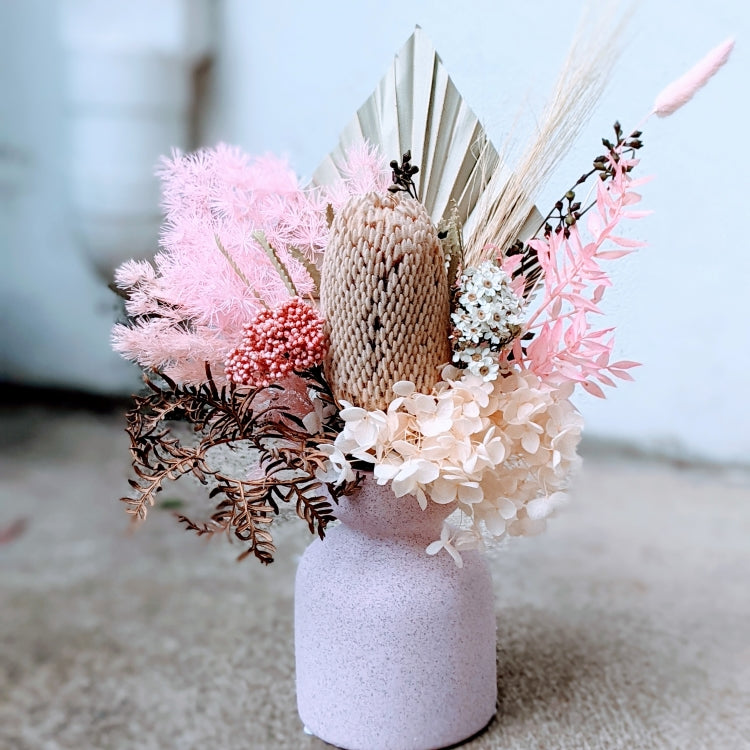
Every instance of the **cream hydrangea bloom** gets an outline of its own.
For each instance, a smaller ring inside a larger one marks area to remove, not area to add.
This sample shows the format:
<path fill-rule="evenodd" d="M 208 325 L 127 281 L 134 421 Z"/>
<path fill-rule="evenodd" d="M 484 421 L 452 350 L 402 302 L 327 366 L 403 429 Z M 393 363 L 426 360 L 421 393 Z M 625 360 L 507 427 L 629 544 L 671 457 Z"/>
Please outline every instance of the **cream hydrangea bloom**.
<path fill-rule="evenodd" d="M 455 501 L 468 524 L 468 538 L 481 539 L 480 532 L 498 539 L 508 535 L 532 535 L 544 529 L 547 517 L 564 501 L 564 490 L 569 474 L 579 461 L 576 451 L 583 421 L 569 399 L 573 385 L 557 387 L 544 383 L 531 371 L 511 370 L 491 383 L 475 374 L 449 366 L 443 370 L 443 379 L 429 395 L 416 392 L 414 384 L 404 380 L 393 386 L 395 397 L 386 410 L 368 411 L 345 403 L 340 415 L 346 424 L 335 442 L 335 475 L 347 476 L 340 457 L 345 454 L 374 464 L 374 477 L 381 486 L 389 483 L 397 497 L 414 494 L 424 509 L 428 500 L 445 505 Z"/>

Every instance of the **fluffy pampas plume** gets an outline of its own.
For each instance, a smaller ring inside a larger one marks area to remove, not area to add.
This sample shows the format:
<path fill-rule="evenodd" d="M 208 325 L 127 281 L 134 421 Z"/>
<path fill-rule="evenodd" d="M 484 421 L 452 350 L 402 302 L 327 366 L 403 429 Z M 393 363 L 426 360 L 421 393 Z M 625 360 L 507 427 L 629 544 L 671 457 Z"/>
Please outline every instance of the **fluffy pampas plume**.
<path fill-rule="evenodd" d="M 594 109 L 605 88 L 622 46 L 630 10 L 611 0 L 605 2 L 589 0 L 585 5 L 579 24 L 551 96 L 539 120 L 537 129 L 514 168 L 510 179 L 503 170 L 496 170 L 476 208 L 476 231 L 466 238 L 465 266 L 474 266 L 503 252 L 520 236 L 534 204 L 533 198 L 548 181 Z"/>
<path fill-rule="evenodd" d="M 734 46 L 734 39 L 729 38 L 715 48 L 686 73 L 663 89 L 656 99 L 654 104 L 653 113 L 660 117 L 666 117 L 672 114 L 690 100 L 700 88 L 708 82 L 728 60 Z"/>

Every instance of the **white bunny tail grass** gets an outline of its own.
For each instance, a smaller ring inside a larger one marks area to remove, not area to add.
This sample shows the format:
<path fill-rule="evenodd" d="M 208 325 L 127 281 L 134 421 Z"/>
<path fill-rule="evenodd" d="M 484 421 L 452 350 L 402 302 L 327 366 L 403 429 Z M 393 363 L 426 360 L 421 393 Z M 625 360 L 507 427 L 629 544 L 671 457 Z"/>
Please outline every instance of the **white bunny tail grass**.
<path fill-rule="evenodd" d="M 622 9 L 622 4 L 613 0 L 602 1 L 588 0 L 553 92 L 540 119 L 535 136 L 528 145 L 511 175 L 506 170 L 497 170 L 476 207 L 475 230 L 466 242 L 466 266 L 474 266 L 503 252 L 518 239 L 533 207 L 532 198 L 549 178 L 563 156 L 569 149 L 596 105 L 610 77 L 611 70 L 621 50 L 624 28 L 630 14 L 630 8 Z"/>

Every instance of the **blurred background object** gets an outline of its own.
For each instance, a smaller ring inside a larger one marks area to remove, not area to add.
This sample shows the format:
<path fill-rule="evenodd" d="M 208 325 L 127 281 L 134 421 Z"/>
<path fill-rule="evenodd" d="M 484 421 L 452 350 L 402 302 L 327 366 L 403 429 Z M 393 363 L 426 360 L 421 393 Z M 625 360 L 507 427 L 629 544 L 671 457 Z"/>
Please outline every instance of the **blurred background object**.
<path fill-rule="evenodd" d="M 156 250 L 160 219 L 158 182 L 153 173 L 158 157 L 176 147 L 186 149 L 197 145 L 196 112 L 201 71 L 205 70 L 211 42 L 215 9 L 210 0 L 174 0 L 115 3 L 92 0 L 0 2 L 0 190 L 2 197 L 0 232 L 5 263 L 0 288 L 0 316 L 3 322 L 0 349 L 2 378 L 14 383 L 120 395 L 139 386 L 137 372 L 109 352 L 109 331 L 118 311 L 115 297 L 107 288 L 113 268 L 128 257 L 150 255 Z"/>
<path fill-rule="evenodd" d="M 152 172 L 157 158 L 175 148 L 186 150 L 197 145 L 195 118 L 197 103 L 196 75 L 206 68 L 212 37 L 213 7 L 208 0 L 130 0 L 126 3 L 103 3 L 98 0 L 63 0 L 61 18 L 65 67 L 65 113 L 70 141 L 69 177 L 74 228 L 79 245 L 107 281 L 114 267 L 130 257 L 146 257 L 152 254 L 161 219 L 159 204 L 159 185 Z"/>
<path fill-rule="evenodd" d="M 445 3 L 383 1 L 374 6 L 324 0 L 318 3 L 187 0 L 118 3 L 88 0 L 0 2 L 0 193 L 0 236 L 5 261 L 0 290 L 2 377 L 9 382 L 122 395 L 139 386 L 137 372 L 109 351 L 109 329 L 119 310 L 105 283 L 117 261 L 156 250 L 158 239 L 158 186 L 152 172 L 160 154 L 224 140 L 254 153 L 274 152 L 288 155 L 298 174 L 310 176 L 354 111 L 369 94 L 417 22 L 428 32 L 458 87 L 500 149 L 512 133 L 521 141 L 542 107 L 575 29 L 577 8 L 544 0 L 524 7 L 474 0 L 459 14 Z M 749 26 L 750 8 L 738 0 L 692 3 L 666 0 L 638 6 L 623 40 L 625 50 L 599 108 L 537 205 L 548 206 L 600 149 L 600 138 L 617 118 L 631 128 L 650 107 L 656 93 L 720 40 L 733 33 L 740 41 L 726 70 L 671 120 L 647 123 L 641 170 L 658 178 L 644 189 L 644 206 L 656 212 L 631 230 L 650 246 L 613 267 L 615 285 L 606 303 L 607 320 L 618 327 L 617 358 L 642 360 L 635 385 L 623 384 L 602 404 L 590 397 L 578 399 L 591 435 L 671 457 L 745 464 L 750 460 L 750 435 L 744 398 L 750 365 L 745 324 L 750 260 L 740 240 L 744 200 L 743 140 L 748 104 L 742 95 L 749 63 L 742 39 Z"/>

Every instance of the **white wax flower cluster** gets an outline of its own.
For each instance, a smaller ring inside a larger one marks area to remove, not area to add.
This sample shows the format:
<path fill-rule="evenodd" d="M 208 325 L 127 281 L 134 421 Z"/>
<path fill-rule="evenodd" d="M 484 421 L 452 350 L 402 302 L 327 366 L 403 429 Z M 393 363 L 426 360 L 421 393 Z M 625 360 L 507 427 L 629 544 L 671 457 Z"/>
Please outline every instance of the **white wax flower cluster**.
<path fill-rule="evenodd" d="M 511 277 L 495 261 L 487 260 L 475 268 L 467 268 L 460 278 L 456 310 L 451 316 L 455 328 L 453 361 L 465 364 L 469 371 L 487 381 L 496 379 L 499 371 L 498 352 L 520 333 L 523 322 L 523 299 L 513 291 Z"/>
<path fill-rule="evenodd" d="M 431 395 L 417 393 L 413 383 L 403 380 L 394 386 L 395 397 L 386 410 L 368 411 L 345 403 L 340 415 L 346 424 L 333 445 L 320 447 L 330 458 L 326 481 L 343 481 L 354 476 L 346 456 L 373 463 L 377 484 L 389 484 L 397 497 L 413 494 L 424 509 L 428 500 L 445 505 L 456 501 L 469 522 L 470 531 L 478 540 L 482 531 L 495 538 L 511 535 L 530 535 L 543 531 L 546 517 L 565 499 L 563 493 L 570 471 L 579 461 L 576 451 L 583 420 L 569 400 L 573 388 L 572 384 L 559 388 L 545 384 L 530 371 L 510 371 L 492 382 L 448 365 L 443 372 L 443 378 Z"/>

